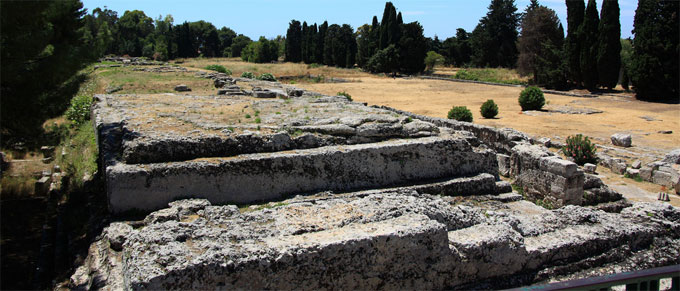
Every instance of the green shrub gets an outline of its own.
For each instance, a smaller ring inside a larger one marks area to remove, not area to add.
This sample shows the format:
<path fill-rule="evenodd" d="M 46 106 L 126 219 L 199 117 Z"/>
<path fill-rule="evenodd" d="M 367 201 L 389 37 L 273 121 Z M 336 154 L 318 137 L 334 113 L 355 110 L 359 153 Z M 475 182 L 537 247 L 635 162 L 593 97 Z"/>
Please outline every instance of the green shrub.
<path fill-rule="evenodd" d="M 498 113 L 498 107 L 492 99 L 490 99 L 485 102 L 484 102 L 480 108 L 480 112 L 483 117 L 486 118 L 494 118 Z"/>
<path fill-rule="evenodd" d="M 73 125 L 78 126 L 84 122 L 90 119 L 90 108 L 92 104 L 92 99 L 90 96 L 82 95 L 78 95 L 71 100 L 70 106 L 67 110 L 65 114 L 66 114 L 67 119 L 71 121 Z"/>
<path fill-rule="evenodd" d="M 322 66 L 323 65 L 321 65 L 317 63 L 314 63 L 307 65 L 307 68 L 318 68 Z"/>
<path fill-rule="evenodd" d="M 566 141 L 566 145 L 562 149 L 563 154 L 568 157 L 572 159 L 579 165 L 583 165 L 586 163 L 590 163 L 597 164 L 596 150 L 596 146 L 593 144 L 591 142 L 587 136 L 585 137 L 580 134 L 575 135 L 577 136 L 569 136 Z"/>
<path fill-rule="evenodd" d="M 277 81 L 275 77 L 270 73 L 264 73 L 257 77 L 258 80 L 269 81 L 273 81 L 273 82 Z"/>
<path fill-rule="evenodd" d="M 242 78 L 254 79 L 257 77 L 251 72 L 246 72 L 248 71 L 244 72 L 241 75 Z"/>
<path fill-rule="evenodd" d="M 471 111 L 465 106 L 454 106 L 448 113 L 448 118 L 450 119 L 454 119 L 458 121 L 462 121 L 471 122 L 473 121 L 473 117 Z"/>
<path fill-rule="evenodd" d="M 352 97 L 351 96 L 351 95 L 344 91 L 340 92 L 337 93 L 338 96 L 342 96 L 346 97 L 349 101 L 353 101 Z"/>
<path fill-rule="evenodd" d="M 521 92 L 519 99 L 519 103 L 523 111 L 530 110 L 540 110 L 545 104 L 545 99 L 542 90 L 537 87 L 533 86 L 529 86 Z"/>
<path fill-rule="evenodd" d="M 224 66 L 215 64 L 213 64 L 205 67 L 205 69 L 210 70 L 216 71 L 222 73 L 226 73 L 224 74 L 230 75 L 232 74 L 231 70 L 226 69 Z"/>
<path fill-rule="evenodd" d="M 424 61 L 426 66 L 426 70 L 427 72 L 431 72 L 433 71 L 435 66 L 438 65 L 442 64 L 444 61 L 444 57 L 436 52 L 434 51 L 428 51 Z"/>

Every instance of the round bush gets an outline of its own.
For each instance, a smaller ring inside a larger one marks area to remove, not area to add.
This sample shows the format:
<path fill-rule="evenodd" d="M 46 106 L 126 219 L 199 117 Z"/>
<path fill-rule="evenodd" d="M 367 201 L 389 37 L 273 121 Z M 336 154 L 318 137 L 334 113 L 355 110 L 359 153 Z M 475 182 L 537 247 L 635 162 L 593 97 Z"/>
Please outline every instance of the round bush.
<path fill-rule="evenodd" d="M 255 79 L 255 75 L 251 72 L 243 72 L 241 75 L 242 79 L 243 78 Z"/>
<path fill-rule="evenodd" d="M 523 111 L 530 110 L 540 110 L 545 103 L 545 99 L 542 90 L 534 86 L 530 86 L 521 92 L 519 99 L 519 103 Z"/>
<path fill-rule="evenodd" d="M 71 100 L 70 106 L 65 113 L 67 119 L 71 121 L 73 125 L 77 126 L 81 124 L 90 118 L 90 108 L 92 104 L 92 99 L 90 96 L 82 95 L 78 95 Z"/>
<path fill-rule="evenodd" d="M 264 73 L 257 77 L 258 80 L 269 81 L 273 81 L 273 82 L 277 81 L 275 77 L 270 73 Z"/>
<path fill-rule="evenodd" d="M 473 121 L 473 117 L 471 111 L 465 106 L 454 106 L 448 113 L 448 118 L 450 119 L 454 119 L 458 121 L 462 121 L 471 122 Z"/>
<path fill-rule="evenodd" d="M 483 117 L 486 118 L 494 118 L 498 113 L 498 107 L 492 99 L 490 99 L 485 102 L 484 102 L 480 108 L 480 112 Z"/>

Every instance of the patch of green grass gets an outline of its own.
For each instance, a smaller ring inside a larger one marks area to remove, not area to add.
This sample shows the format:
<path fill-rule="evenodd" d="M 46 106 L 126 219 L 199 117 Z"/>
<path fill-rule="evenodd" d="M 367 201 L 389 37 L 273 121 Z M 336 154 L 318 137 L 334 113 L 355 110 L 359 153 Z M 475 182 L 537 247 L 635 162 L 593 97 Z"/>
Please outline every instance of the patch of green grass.
<path fill-rule="evenodd" d="M 78 188 L 82 188 L 83 184 L 83 178 L 86 174 L 91 176 L 97 169 L 97 165 L 98 149 L 96 143 L 94 130 L 91 124 L 87 123 L 83 123 L 74 129 L 69 137 L 63 141 L 59 148 L 66 148 L 66 156 L 57 155 L 57 162 L 62 168 L 65 174 L 71 177 L 70 182 L 70 187 Z"/>
<path fill-rule="evenodd" d="M 275 112 L 276 115 L 280 115 L 281 113 L 282 112 L 277 112 L 279 111 Z"/>
<path fill-rule="evenodd" d="M 487 82 L 516 85 L 527 85 L 527 81 L 521 79 L 512 71 L 508 69 L 498 68 L 470 68 L 466 69 L 463 69 L 457 72 L 452 78 L 456 79 Z"/>
<path fill-rule="evenodd" d="M 262 118 L 258 117 L 255 119 L 255 123 L 259 124 L 260 122 L 261 124 L 261 119 Z M 258 128 L 259 130 L 259 127 Z"/>
<path fill-rule="evenodd" d="M 254 116 L 258 117 L 256 116 L 259 116 L 260 112 L 261 111 L 255 110 L 254 115 Z"/>
<path fill-rule="evenodd" d="M 251 119 L 251 115 L 249 114 L 245 114 L 245 118 L 249 119 L 250 117 Z"/>
<path fill-rule="evenodd" d="M 288 129 L 288 132 L 291 137 L 296 137 L 302 135 L 304 132 L 302 130 L 298 129 Z"/>
<path fill-rule="evenodd" d="M 410 117 L 407 117 L 405 121 L 407 123 L 409 123 L 413 121 L 414 120 Z"/>
<path fill-rule="evenodd" d="M 518 185 L 514 184 L 511 184 L 512 189 L 516 192 L 523 196 L 524 196 L 524 191 L 522 187 Z"/>
<path fill-rule="evenodd" d="M 632 179 L 636 181 L 637 182 L 644 182 L 644 180 L 638 175 L 640 174 L 630 175 L 629 173 L 625 173 L 624 176 L 626 178 Z"/>

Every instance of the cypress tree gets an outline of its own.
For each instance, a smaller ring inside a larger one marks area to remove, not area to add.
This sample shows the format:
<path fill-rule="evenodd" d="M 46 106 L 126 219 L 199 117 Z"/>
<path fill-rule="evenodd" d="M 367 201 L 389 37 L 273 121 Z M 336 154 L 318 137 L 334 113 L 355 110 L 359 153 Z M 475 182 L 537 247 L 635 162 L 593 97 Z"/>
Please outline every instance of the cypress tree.
<path fill-rule="evenodd" d="M 325 49 L 324 47 L 325 43 L 325 39 L 326 33 L 328 29 L 328 22 L 324 21 L 319 27 L 317 35 L 317 42 L 315 50 L 316 50 L 316 56 L 315 58 L 317 63 L 324 63 L 324 53 Z"/>
<path fill-rule="evenodd" d="M 639 0 L 634 20 L 634 34 L 630 78 L 639 99 L 653 101 L 674 102 L 680 102 L 680 75 L 679 52 L 680 48 L 679 39 L 680 34 L 678 25 L 679 21 L 680 2 L 676 1 L 648 0 Z"/>
<path fill-rule="evenodd" d="M 599 28 L 599 46 L 598 50 L 597 63 L 599 78 L 599 84 L 610 89 L 615 87 L 618 81 L 621 65 L 620 51 L 621 51 L 620 35 L 619 6 L 617 0 L 608 0 L 603 2 L 601 13 Z"/>
<path fill-rule="evenodd" d="M 567 61 L 568 79 L 579 86 L 582 80 L 581 76 L 580 59 L 580 51 L 578 29 L 583 22 L 585 7 L 583 0 L 566 0 L 567 12 L 567 36 L 565 42 L 565 54 Z"/>
<path fill-rule="evenodd" d="M 306 22 L 307 21 L 304 21 L 302 26 L 301 35 L 302 39 L 301 40 L 301 58 L 303 62 L 308 63 L 309 63 L 309 57 L 307 49 L 308 49 L 308 34 L 309 34 L 308 30 L 308 26 Z"/>
<path fill-rule="evenodd" d="M 390 2 L 386 2 L 381 22 L 380 33 L 380 42 L 379 49 L 383 49 L 387 47 L 389 45 L 388 38 L 388 29 L 389 19 L 391 16 L 392 8 L 394 7 L 392 3 Z"/>
<path fill-rule="evenodd" d="M 584 86 L 590 90 L 596 90 L 598 83 L 597 59 L 598 47 L 598 33 L 599 19 L 595 0 L 589 0 L 585 13 L 583 22 L 579 28 L 579 32 L 580 60 L 581 75 Z"/>
<path fill-rule="evenodd" d="M 302 59 L 301 53 L 302 37 L 301 25 L 299 21 L 295 20 L 292 20 L 289 25 L 286 36 L 285 49 L 285 60 L 289 62 L 300 62 Z"/>
<path fill-rule="evenodd" d="M 314 25 L 310 26 L 308 30 L 307 42 L 308 62 L 306 63 L 313 63 L 317 61 L 316 56 L 317 37 L 318 37 L 317 27 L 316 22 Z"/>
<path fill-rule="evenodd" d="M 404 24 L 403 21 L 402 14 L 400 11 L 397 16 L 397 24 L 401 25 Z"/>
<path fill-rule="evenodd" d="M 392 5 L 390 15 L 387 26 L 388 33 L 387 38 L 388 36 L 388 45 L 393 44 L 398 45 L 401 35 L 401 25 L 399 24 L 398 17 L 396 10 L 397 9 L 393 6 Z"/>
<path fill-rule="evenodd" d="M 371 47 L 368 58 L 369 57 L 376 53 L 379 49 L 380 43 L 380 24 L 378 21 L 377 16 L 374 16 L 372 21 L 370 37 L 369 43 L 371 44 Z"/>

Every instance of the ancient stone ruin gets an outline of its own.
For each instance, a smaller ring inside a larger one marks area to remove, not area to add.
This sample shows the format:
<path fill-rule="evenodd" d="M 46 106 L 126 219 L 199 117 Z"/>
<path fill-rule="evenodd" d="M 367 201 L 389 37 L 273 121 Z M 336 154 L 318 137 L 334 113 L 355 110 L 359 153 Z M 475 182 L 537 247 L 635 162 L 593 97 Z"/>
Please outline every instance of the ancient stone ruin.
<path fill-rule="evenodd" d="M 417 115 L 386 107 L 370 107 L 339 96 L 326 96 L 277 83 L 213 75 L 219 94 L 204 97 L 186 94 L 96 95 L 93 110 L 110 212 L 117 213 L 148 213 L 143 221 L 113 222 L 90 248 L 88 259 L 71 278 L 71 288 L 151 289 L 439 289 L 502 288 L 680 263 L 680 210 L 669 205 L 628 202 L 601 181 L 519 132 Z M 519 187 L 515 191 L 500 177 L 508 177 Z M 266 99 L 257 92 L 274 92 Z"/>

